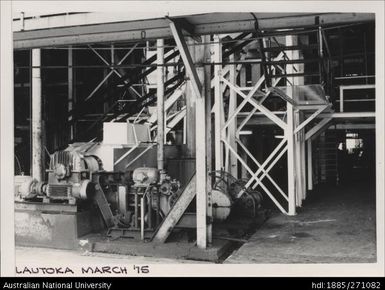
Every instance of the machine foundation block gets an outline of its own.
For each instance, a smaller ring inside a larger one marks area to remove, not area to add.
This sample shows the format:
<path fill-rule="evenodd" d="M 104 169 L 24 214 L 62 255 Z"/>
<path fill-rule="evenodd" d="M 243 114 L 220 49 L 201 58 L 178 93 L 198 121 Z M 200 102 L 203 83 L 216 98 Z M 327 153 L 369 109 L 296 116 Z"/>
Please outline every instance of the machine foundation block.
<path fill-rule="evenodd" d="M 89 210 L 79 211 L 77 205 L 67 204 L 61 204 L 34 202 L 15 202 L 15 231 L 16 245 L 23 246 L 28 246 L 45 247 L 61 249 L 77 249 L 79 244 L 78 239 L 87 234 L 101 230 L 102 224 L 97 212 L 91 208 Z"/>

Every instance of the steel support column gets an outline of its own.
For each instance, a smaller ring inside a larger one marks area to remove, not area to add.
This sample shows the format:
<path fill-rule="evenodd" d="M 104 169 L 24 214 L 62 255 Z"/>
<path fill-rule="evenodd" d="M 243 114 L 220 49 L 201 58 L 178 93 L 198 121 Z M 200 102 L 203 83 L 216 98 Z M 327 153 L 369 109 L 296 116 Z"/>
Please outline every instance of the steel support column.
<path fill-rule="evenodd" d="M 157 146 L 157 162 L 158 168 L 163 174 L 164 166 L 164 148 L 165 134 L 164 130 L 165 128 L 164 124 L 165 124 L 164 118 L 165 114 L 164 107 L 164 51 L 164 39 L 158 39 L 157 42 Z"/>

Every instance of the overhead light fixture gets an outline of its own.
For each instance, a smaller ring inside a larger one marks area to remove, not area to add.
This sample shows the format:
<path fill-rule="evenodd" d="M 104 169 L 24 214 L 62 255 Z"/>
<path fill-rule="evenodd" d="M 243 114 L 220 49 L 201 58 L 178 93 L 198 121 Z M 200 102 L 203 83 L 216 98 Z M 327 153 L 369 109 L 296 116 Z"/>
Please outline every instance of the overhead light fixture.
<path fill-rule="evenodd" d="M 284 135 L 275 135 L 274 137 L 277 139 L 283 139 L 284 137 Z"/>
<path fill-rule="evenodd" d="M 244 131 L 240 131 L 239 134 L 242 135 L 251 135 L 252 133 L 252 131 L 250 130 L 242 130 Z"/>

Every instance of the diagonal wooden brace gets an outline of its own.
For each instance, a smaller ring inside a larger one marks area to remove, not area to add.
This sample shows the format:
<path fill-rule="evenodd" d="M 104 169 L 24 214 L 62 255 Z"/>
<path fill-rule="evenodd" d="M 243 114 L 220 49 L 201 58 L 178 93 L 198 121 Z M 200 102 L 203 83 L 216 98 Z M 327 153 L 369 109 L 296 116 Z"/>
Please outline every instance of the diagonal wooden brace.
<path fill-rule="evenodd" d="M 194 92 L 197 96 L 197 97 L 202 98 L 202 85 L 200 81 L 196 70 L 193 63 L 191 55 L 188 49 L 187 44 L 180 28 L 175 22 L 171 21 L 170 26 L 173 36 L 178 48 L 184 64 L 188 75 L 191 81 L 191 82 Z"/>

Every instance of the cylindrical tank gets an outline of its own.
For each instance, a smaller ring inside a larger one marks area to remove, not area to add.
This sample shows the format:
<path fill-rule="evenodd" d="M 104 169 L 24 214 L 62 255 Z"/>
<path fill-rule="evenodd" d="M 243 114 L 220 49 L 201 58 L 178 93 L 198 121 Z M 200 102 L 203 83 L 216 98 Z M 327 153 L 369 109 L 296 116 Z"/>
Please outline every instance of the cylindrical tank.
<path fill-rule="evenodd" d="M 213 216 L 214 220 L 222 221 L 226 220 L 230 214 L 232 204 L 231 199 L 229 195 L 219 190 L 214 190 L 211 191 L 212 208 Z"/>

